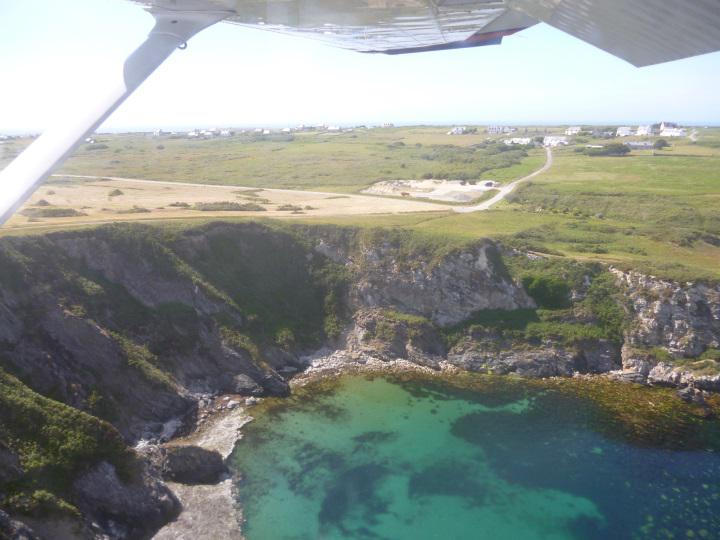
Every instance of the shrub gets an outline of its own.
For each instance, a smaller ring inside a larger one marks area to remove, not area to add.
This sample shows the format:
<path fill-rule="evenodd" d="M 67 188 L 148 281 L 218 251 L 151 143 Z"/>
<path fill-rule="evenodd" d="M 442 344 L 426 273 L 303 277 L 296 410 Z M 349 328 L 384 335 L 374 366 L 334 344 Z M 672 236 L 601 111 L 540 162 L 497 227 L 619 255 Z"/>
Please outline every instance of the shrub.
<path fill-rule="evenodd" d="M 92 144 L 85 145 L 85 149 L 89 151 L 93 151 L 102 150 L 109 148 L 107 144 L 101 143 L 96 143 Z"/>
<path fill-rule="evenodd" d="M 120 211 L 118 211 L 118 213 L 127 214 L 148 213 L 152 211 L 149 209 L 135 205 L 132 208 Z"/>
<path fill-rule="evenodd" d="M 566 283 L 557 277 L 541 275 L 527 275 L 522 278 L 523 286 L 527 292 L 535 301 L 539 307 L 549 309 L 557 309 L 569 306 L 569 296 L 570 290 Z"/>
<path fill-rule="evenodd" d="M 120 196 L 124 194 L 120 189 L 113 189 L 108 193 L 108 197 L 113 197 Z"/>
<path fill-rule="evenodd" d="M 624 156 L 630 152 L 630 148 L 626 145 L 622 143 L 611 143 L 601 148 L 585 148 L 585 154 L 589 156 Z"/>
<path fill-rule="evenodd" d="M 298 212 L 302 210 L 302 207 L 296 205 L 288 204 L 283 204 L 285 205 L 278 206 L 277 209 L 279 211 L 289 211 L 294 212 L 298 211 Z"/>
<path fill-rule="evenodd" d="M 43 217 L 48 218 L 73 217 L 86 216 L 87 214 L 71 208 L 47 207 L 43 207 L 41 208 L 29 208 L 24 210 L 22 214 L 28 217 L 38 218 Z"/>
<path fill-rule="evenodd" d="M 204 202 L 195 204 L 194 209 L 202 211 L 265 211 L 265 208 L 255 203 L 250 202 L 246 203 L 241 203 L 230 201 L 223 201 L 219 202 Z"/>

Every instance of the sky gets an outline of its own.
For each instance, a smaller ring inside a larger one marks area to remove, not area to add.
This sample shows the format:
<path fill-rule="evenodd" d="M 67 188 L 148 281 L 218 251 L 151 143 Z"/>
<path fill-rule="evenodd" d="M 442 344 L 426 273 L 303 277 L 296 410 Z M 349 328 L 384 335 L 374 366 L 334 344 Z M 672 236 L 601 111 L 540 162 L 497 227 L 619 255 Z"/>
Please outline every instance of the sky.
<path fill-rule="evenodd" d="M 103 125 L 100 131 L 236 126 L 291 126 L 301 124 L 476 124 L 635 124 L 666 120 L 696 125 L 720 125 L 720 52 L 640 69 L 544 24 L 507 38 L 498 46 L 397 56 L 366 55 L 299 38 L 219 23 L 192 38 L 186 50 L 176 52 Z M 149 32 L 153 19 L 137 6 L 121 0 L 0 0 L 0 133 L 40 132 L 67 112 L 81 111 Z"/>

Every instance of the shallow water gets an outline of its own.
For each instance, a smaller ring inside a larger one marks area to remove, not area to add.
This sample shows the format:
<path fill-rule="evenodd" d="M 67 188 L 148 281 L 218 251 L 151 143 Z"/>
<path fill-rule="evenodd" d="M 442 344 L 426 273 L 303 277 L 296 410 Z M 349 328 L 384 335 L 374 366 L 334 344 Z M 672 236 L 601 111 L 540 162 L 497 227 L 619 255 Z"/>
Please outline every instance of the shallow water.
<path fill-rule="evenodd" d="M 584 400 L 532 387 L 514 386 L 499 392 L 463 391 L 427 381 L 400 383 L 354 376 L 342 378 L 331 391 L 320 391 L 310 399 L 288 401 L 258 415 L 235 450 L 232 463 L 241 474 L 239 493 L 246 523 L 244 530 L 248 540 L 357 538 L 362 539 L 524 539 L 720 538 L 720 454 L 711 450 L 679 451 L 642 446 L 598 431 L 593 407 Z"/>

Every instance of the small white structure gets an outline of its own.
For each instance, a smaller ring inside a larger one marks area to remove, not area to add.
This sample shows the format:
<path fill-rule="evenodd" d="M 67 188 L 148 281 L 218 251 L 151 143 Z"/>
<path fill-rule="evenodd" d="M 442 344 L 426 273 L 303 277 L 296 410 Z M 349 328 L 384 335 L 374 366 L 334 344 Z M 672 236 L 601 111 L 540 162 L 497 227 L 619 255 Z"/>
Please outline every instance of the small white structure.
<path fill-rule="evenodd" d="M 269 129 L 264 129 L 263 131 L 262 129 L 262 134 L 265 135 L 269 135 L 271 133 Z"/>
<path fill-rule="evenodd" d="M 616 136 L 619 137 L 633 136 L 633 129 L 629 126 L 622 126 L 617 128 L 616 132 Z"/>
<path fill-rule="evenodd" d="M 292 132 L 291 128 L 287 127 L 281 129 L 281 133 L 288 134 Z"/>
<path fill-rule="evenodd" d="M 337 126 L 328 126 L 327 129 L 328 132 L 339 132 L 341 131 L 341 127 Z"/>
<path fill-rule="evenodd" d="M 653 141 L 629 141 L 624 143 L 627 146 L 632 149 L 645 150 L 649 150 L 653 149 Z"/>
<path fill-rule="evenodd" d="M 517 137 L 515 138 L 506 139 L 502 142 L 506 145 L 527 145 L 531 144 L 532 140 L 531 138 L 525 138 Z"/>
<path fill-rule="evenodd" d="M 661 132 L 667 129 L 677 128 L 680 126 L 676 123 L 674 122 L 670 122 L 662 121 L 660 125 L 659 129 Z"/>
<path fill-rule="evenodd" d="M 153 136 L 155 137 L 159 137 L 166 134 L 162 129 L 158 129 L 153 132 Z"/>
<path fill-rule="evenodd" d="M 199 138 L 200 136 L 200 132 L 197 130 L 193 130 L 189 132 L 188 131 L 187 136 L 189 138 Z"/>
<path fill-rule="evenodd" d="M 454 127 L 449 131 L 446 133 L 449 135 L 462 135 L 466 133 L 467 129 L 465 126 L 456 126 L 458 127 Z"/>
<path fill-rule="evenodd" d="M 572 127 L 568 127 L 565 131 L 565 135 L 571 136 L 576 135 L 582 131 L 581 127 L 579 126 L 570 126 Z"/>
<path fill-rule="evenodd" d="M 567 145 L 569 144 L 566 136 L 545 136 L 543 140 L 543 145 L 550 147 L 556 147 L 562 145 Z"/>
<path fill-rule="evenodd" d="M 686 137 L 686 130 L 683 128 L 669 128 L 661 129 L 660 136 L 663 137 Z"/>
<path fill-rule="evenodd" d="M 642 126 L 638 126 L 636 133 L 637 136 L 648 136 L 652 135 L 656 132 L 655 131 L 652 125 L 646 125 Z"/>
<path fill-rule="evenodd" d="M 495 134 L 512 133 L 516 131 L 516 128 L 508 126 L 499 126 L 488 126 L 485 131 L 489 134 Z"/>
<path fill-rule="evenodd" d="M 231 137 L 233 134 L 234 136 L 234 131 L 233 131 L 229 129 L 224 129 L 220 131 L 220 136 L 223 137 Z"/>

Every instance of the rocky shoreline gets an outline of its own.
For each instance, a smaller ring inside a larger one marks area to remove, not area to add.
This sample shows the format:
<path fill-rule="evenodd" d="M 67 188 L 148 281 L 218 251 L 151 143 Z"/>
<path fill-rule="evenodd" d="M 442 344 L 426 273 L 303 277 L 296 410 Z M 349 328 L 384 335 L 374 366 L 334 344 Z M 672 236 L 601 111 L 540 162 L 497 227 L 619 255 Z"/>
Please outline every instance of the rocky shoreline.
<path fill-rule="evenodd" d="M 234 487 L 235 478 L 226 473 L 218 483 L 210 485 L 191 485 L 172 482 L 167 483 L 182 503 L 183 509 L 177 519 L 164 527 L 153 538 L 157 540 L 189 540 L 207 535 L 216 540 L 242 540 L 242 509 L 239 505 Z M 383 359 L 353 350 L 324 348 L 302 359 L 306 367 L 290 379 L 290 388 L 295 389 L 330 378 L 351 374 L 400 375 L 415 373 L 428 377 L 451 378 L 467 371 L 448 361 L 440 361 L 431 367 L 401 358 Z M 219 452 L 226 463 L 234 447 L 242 438 L 241 428 L 251 420 L 252 406 L 262 400 L 253 400 L 230 411 L 224 410 L 222 404 L 235 401 L 237 396 L 221 396 L 216 401 L 221 404 L 219 409 L 208 413 L 202 424 L 190 435 L 172 441 L 167 445 L 194 445 L 205 450 Z M 706 409 L 704 416 L 711 417 L 713 413 L 706 407 L 704 398 L 706 392 L 690 386 L 678 390 L 678 398 Z M 622 375 L 622 370 L 596 374 L 583 374 L 575 371 L 571 376 L 591 381 L 596 378 L 615 381 L 619 384 L 638 383 Z M 565 374 L 544 379 L 567 378 Z"/>
<path fill-rule="evenodd" d="M 213 405 L 207 408 L 202 423 L 189 435 L 175 439 L 162 446 L 164 450 L 176 448 L 192 448 L 195 454 L 183 466 L 183 472 L 196 473 L 206 468 L 207 464 L 201 462 L 208 459 L 208 454 L 218 456 L 215 461 L 221 471 L 219 478 L 213 483 L 212 475 L 208 478 L 200 478 L 194 483 L 174 481 L 166 481 L 167 485 L 177 497 L 182 507 L 179 516 L 160 530 L 153 538 L 160 540 L 188 540 L 205 537 L 221 540 L 242 540 L 240 529 L 242 514 L 237 505 L 234 489 L 234 479 L 227 467 L 227 462 L 235 445 L 242 437 L 241 428 L 253 419 L 246 414 L 243 398 L 241 406 L 237 396 L 219 396 Z"/>

